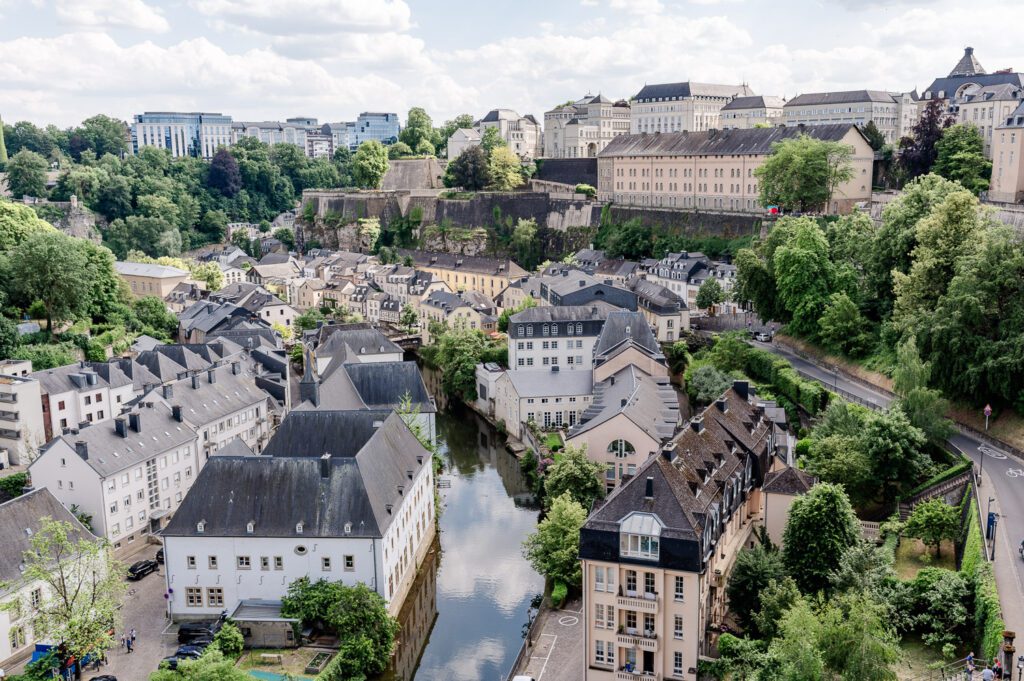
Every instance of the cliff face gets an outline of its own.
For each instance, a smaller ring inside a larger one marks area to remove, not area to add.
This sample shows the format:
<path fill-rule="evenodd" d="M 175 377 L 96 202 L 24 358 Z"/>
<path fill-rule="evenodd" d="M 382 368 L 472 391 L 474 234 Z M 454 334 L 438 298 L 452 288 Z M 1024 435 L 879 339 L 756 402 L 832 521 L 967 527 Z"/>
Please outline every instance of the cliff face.
<path fill-rule="evenodd" d="M 100 244 L 101 238 L 99 224 L 103 219 L 77 201 L 67 202 L 40 201 L 30 205 L 39 217 L 70 236 L 90 240 Z"/>

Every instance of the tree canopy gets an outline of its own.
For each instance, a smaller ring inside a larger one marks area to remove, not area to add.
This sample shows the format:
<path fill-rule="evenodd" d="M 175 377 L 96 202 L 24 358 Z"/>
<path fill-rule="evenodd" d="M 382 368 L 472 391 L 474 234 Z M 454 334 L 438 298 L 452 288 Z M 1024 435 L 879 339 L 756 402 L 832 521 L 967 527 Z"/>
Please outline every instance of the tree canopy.
<path fill-rule="evenodd" d="M 856 544 L 860 536 L 860 527 L 846 494 L 841 487 L 828 483 L 819 483 L 807 493 L 796 498 L 792 503 L 784 533 L 783 561 L 788 571 L 803 592 L 813 594 L 829 588 L 829 575 L 838 568 L 845 553 Z"/>
<path fill-rule="evenodd" d="M 360 188 L 379 189 L 382 185 L 384 176 L 388 169 L 388 153 L 384 146 L 375 140 L 369 140 L 361 144 L 352 158 L 351 169 L 353 179 Z"/>
<path fill-rule="evenodd" d="M 587 516 L 587 510 L 575 500 L 570 492 L 565 492 L 552 501 L 547 516 L 540 522 L 536 531 L 527 537 L 523 545 L 524 555 L 537 572 L 569 585 L 581 585 L 581 569 L 579 559 L 579 532 Z"/>
<path fill-rule="evenodd" d="M 843 143 L 818 140 L 807 135 L 801 135 L 796 138 L 787 139 L 773 144 L 772 152 L 764 163 L 754 171 L 759 183 L 761 205 L 777 205 L 785 210 L 806 211 L 817 211 L 825 209 L 839 186 L 853 177 L 852 152 L 849 146 Z"/>

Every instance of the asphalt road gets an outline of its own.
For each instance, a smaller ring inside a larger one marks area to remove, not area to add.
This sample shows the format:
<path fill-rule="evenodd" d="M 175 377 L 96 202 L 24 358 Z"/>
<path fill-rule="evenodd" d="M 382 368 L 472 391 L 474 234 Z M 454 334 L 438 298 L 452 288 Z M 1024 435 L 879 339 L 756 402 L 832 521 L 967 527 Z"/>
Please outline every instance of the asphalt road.
<path fill-rule="evenodd" d="M 1016 549 L 1024 537 L 1024 461 L 968 435 L 957 433 L 949 441 L 975 462 L 975 470 L 982 473 L 983 482 L 979 490 L 982 507 L 987 514 L 990 497 L 995 497 L 990 506 L 999 516 L 996 533 L 996 552 L 995 573 L 1007 629 L 1024 632 L 1024 562 Z M 751 341 L 752 345 L 784 357 L 801 373 L 866 405 L 876 408 L 885 408 L 892 401 L 888 395 L 848 379 L 830 367 L 813 363 L 773 343 L 763 343 Z"/>

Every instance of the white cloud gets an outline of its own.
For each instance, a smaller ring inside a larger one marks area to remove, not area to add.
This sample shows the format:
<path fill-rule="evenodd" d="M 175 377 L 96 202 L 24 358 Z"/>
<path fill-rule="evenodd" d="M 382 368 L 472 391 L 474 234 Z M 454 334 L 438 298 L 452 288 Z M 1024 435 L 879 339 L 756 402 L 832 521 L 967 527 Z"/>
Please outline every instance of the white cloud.
<path fill-rule="evenodd" d="M 285 3 L 278 0 L 192 0 L 191 4 L 201 13 L 217 21 L 219 26 L 230 27 L 271 35 L 283 36 L 353 32 L 368 33 L 406 31 L 411 27 L 411 12 L 404 0 L 291 0 Z"/>
<path fill-rule="evenodd" d="M 142 0 L 56 0 L 55 11 L 58 21 L 63 24 L 84 28 L 123 28 L 151 32 L 164 32 L 170 29 L 170 25 L 160 10 L 147 4 Z"/>
<path fill-rule="evenodd" d="M 646 14 L 658 14 L 665 8 L 659 0 L 609 0 L 609 5 L 612 9 L 619 10 L 623 10 L 633 14 L 641 15 Z"/>

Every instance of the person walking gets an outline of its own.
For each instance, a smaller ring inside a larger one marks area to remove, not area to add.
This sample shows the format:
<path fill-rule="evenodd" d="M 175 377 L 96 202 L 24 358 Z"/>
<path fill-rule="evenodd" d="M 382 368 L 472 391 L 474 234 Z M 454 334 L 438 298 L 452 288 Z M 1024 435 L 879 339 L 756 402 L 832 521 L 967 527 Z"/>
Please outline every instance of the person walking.
<path fill-rule="evenodd" d="M 133 649 L 133 644 L 130 638 L 128 638 L 127 641 L 127 651 L 129 654 L 132 653 Z"/>
<path fill-rule="evenodd" d="M 136 632 L 135 628 L 132 628 L 130 632 L 130 638 L 133 645 L 135 644 L 136 640 Z"/>
<path fill-rule="evenodd" d="M 126 635 L 123 633 L 120 638 L 120 644 L 122 649 L 124 649 L 126 645 Z"/>
<path fill-rule="evenodd" d="M 995 677 L 993 670 L 987 664 L 985 668 L 982 672 L 982 681 L 993 681 Z"/>

